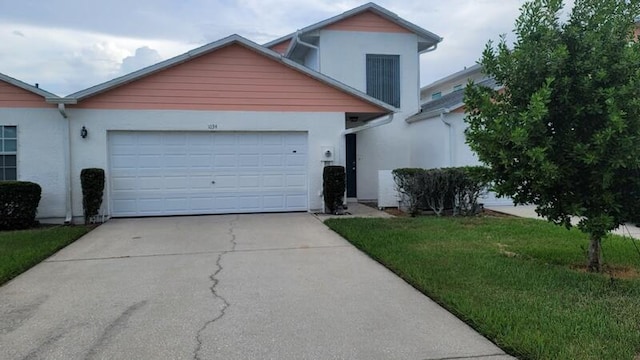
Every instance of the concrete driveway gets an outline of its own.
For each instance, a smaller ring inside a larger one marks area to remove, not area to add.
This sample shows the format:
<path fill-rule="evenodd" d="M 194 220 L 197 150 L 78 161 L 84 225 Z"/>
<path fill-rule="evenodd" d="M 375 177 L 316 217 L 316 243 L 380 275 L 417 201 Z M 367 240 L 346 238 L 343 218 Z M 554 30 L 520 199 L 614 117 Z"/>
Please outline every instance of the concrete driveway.
<path fill-rule="evenodd" d="M 331 231 L 310 214 L 266 214 L 132 219 L 111 220 L 67 248 L 0 288 L 0 359 L 438 359 L 508 359 L 501 350 Z"/>

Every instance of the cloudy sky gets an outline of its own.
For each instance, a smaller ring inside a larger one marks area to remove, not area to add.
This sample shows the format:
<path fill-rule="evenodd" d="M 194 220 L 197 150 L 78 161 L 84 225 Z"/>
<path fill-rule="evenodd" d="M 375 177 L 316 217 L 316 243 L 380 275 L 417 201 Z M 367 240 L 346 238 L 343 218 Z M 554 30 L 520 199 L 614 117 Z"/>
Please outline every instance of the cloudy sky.
<path fill-rule="evenodd" d="M 38 83 L 44 89 L 60 95 L 66 95 L 182 53 L 204 44 L 236 33 L 262 44 L 276 38 L 361 5 L 367 1 L 337 0 L 111 0 L 107 1 L 79 0 L 0 0 L 0 72 L 31 84 Z M 378 0 L 378 4 L 396 13 L 401 17 L 441 36 L 444 40 L 435 52 L 423 54 L 421 58 L 421 85 L 425 84 L 474 64 L 489 39 L 497 40 L 500 34 L 510 33 L 523 0 Z"/>

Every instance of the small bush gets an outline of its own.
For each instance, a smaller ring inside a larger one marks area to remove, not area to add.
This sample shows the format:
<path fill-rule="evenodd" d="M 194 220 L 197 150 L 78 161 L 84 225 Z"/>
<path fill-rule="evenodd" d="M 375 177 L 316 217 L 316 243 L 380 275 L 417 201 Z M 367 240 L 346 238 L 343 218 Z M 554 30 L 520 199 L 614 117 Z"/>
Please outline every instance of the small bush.
<path fill-rule="evenodd" d="M 335 214 L 340 209 L 342 209 L 344 198 L 344 194 L 346 186 L 345 177 L 345 168 L 342 166 L 325 166 L 323 172 L 323 191 L 325 208 L 328 213 Z"/>
<path fill-rule="evenodd" d="M 98 214 L 103 198 L 103 194 L 105 179 L 105 173 L 103 169 L 97 168 L 87 168 L 82 170 L 80 175 L 81 179 L 81 184 L 83 196 L 83 205 L 85 224 L 89 223 L 91 218 Z"/>
<path fill-rule="evenodd" d="M 413 216 L 417 215 L 419 211 L 422 207 L 421 204 L 424 200 L 426 187 L 424 183 L 426 170 L 419 168 L 401 168 L 391 171 L 396 185 L 396 189 L 402 196 L 404 202 L 406 202 L 409 214 Z"/>
<path fill-rule="evenodd" d="M 25 229 L 33 226 L 37 224 L 35 219 L 39 202 L 41 198 L 41 187 L 37 183 L 22 181 L 0 181 L 0 230 L 8 230 Z"/>
<path fill-rule="evenodd" d="M 477 214 L 480 210 L 480 206 L 478 202 L 479 197 L 486 191 L 488 186 L 487 175 L 487 169 L 480 166 L 470 166 L 468 167 L 450 168 L 452 181 L 454 210 L 454 215 L 460 215 L 467 216 Z"/>

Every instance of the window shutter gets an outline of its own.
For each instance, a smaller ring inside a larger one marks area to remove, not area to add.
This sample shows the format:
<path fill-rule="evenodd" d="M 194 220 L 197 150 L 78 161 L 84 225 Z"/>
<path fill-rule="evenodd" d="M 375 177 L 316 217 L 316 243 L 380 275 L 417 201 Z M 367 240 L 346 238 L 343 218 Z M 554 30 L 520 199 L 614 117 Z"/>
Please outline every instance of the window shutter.
<path fill-rule="evenodd" d="M 400 107 L 400 68 L 399 55 L 387 55 L 367 54 L 366 59 L 366 68 L 367 94 L 373 97 L 396 107 Z"/>

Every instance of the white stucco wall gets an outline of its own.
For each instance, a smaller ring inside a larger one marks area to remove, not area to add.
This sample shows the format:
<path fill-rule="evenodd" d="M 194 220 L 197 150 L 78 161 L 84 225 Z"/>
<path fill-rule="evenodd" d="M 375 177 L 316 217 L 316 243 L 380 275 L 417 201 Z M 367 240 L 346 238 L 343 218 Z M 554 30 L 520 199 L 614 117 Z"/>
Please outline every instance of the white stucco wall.
<path fill-rule="evenodd" d="M 208 126 L 215 123 L 217 132 L 230 131 L 302 131 L 308 133 L 309 156 L 308 161 L 308 172 L 309 206 L 310 210 L 322 209 L 322 158 L 321 147 L 330 146 L 340 149 L 341 132 L 344 128 L 344 113 L 258 112 L 208 111 L 108 110 L 97 110 L 67 109 L 71 120 L 72 134 L 79 134 L 82 125 L 88 129 L 89 135 L 85 140 L 78 136 L 72 136 L 71 143 L 72 152 L 73 192 L 73 217 L 82 217 L 81 191 L 79 175 L 82 168 L 99 167 L 109 171 L 107 140 L 107 132 L 112 130 L 149 131 L 211 131 Z M 108 181 L 102 212 L 109 213 L 109 186 Z M 344 164 L 344 157 L 338 156 L 334 164 Z"/>
<path fill-rule="evenodd" d="M 465 142 L 464 130 L 466 126 L 463 113 L 450 113 L 444 115 L 444 120 L 451 125 L 451 129 L 438 117 L 423 120 L 410 124 L 411 162 L 411 167 L 431 168 L 474 165 L 479 164 L 476 156 Z"/>
<path fill-rule="evenodd" d="M 411 167 L 429 168 L 451 167 L 480 165 L 477 156 L 466 143 L 464 131 L 467 126 L 464 121 L 465 113 L 450 113 L 444 115 L 444 120 L 451 125 L 451 129 L 438 117 L 423 120 L 410 124 L 411 163 Z M 490 192 L 483 197 L 482 202 L 486 205 L 512 205 L 512 201 L 508 198 L 497 198 L 494 192 Z"/>
<path fill-rule="evenodd" d="M 394 120 L 389 124 L 357 133 L 357 194 L 359 200 L 376 199 L 378 190 L 378 170 L 388 170 L 409 165 L 410 153 L 408 125 L 403 119 L 419 111 L 419 56 L 417 52 L 417 38 L 416 34 L 396 33 L 385 33 L 321 30 L 320 39 L 320 68 L 321 72 L 361 91 L 366 93 L 366 54 L 377 54 L 400 55 L 401 87 L 401 107 L 399 112 L 394 115 Z"/>
<path fill-rule="evenodd" d="M 64 144 L 66 137 L 66 122 L 54 107 L 50 109 L 7 108 L 0 109 L 0 125 L 17 126 L 17 176 L 18 180 L 38 183 L 42 189 L 42 194 L 38 209 L 37 218 L 45 222 L 50 219 L 54 218 L 59 221 L 63 221 L 65 214 L 66 197 L 65 188 L 65 159 Z"/>

